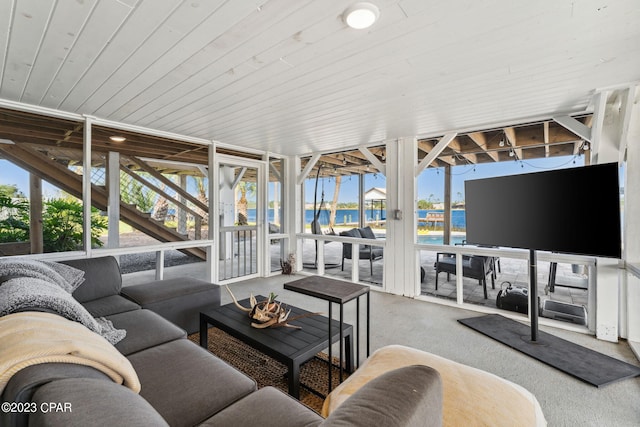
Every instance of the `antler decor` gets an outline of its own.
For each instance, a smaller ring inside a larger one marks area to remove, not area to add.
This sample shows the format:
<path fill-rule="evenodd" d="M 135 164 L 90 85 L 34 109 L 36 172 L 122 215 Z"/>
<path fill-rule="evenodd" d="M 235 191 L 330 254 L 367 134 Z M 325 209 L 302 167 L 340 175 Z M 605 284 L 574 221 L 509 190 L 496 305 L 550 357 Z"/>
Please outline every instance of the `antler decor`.
<path fill-rule="evenodd" d="M 271 292 L 268 298 L 262 301 L 258 301 L 251 293 L 250 300 L 251 307 L 247 308 L 240 305 L 227 285 L 225 286 L 234 303 L 239 309 L 248 313 L 250 318 L 254 320 L 251 324 L 252 327 L 262 329 L 270 327 L 286 327 L 300 329 L 302 327 L 289 324 L 291 321 L 310 316 L 320 315 L 323 313 L 309 313 L 292 317 L 289 317 L 291 310 L 286 308 L 282 303 L 276 301 L 277 295 Z"/>

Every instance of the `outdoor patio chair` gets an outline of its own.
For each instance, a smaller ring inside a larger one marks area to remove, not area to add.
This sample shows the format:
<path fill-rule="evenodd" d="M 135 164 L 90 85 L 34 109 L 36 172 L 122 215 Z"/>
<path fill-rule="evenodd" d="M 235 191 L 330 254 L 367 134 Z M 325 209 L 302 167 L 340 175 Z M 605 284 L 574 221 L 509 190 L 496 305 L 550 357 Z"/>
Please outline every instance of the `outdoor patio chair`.
<path fill-rule="evenodd" d="M 463 277 L 475 279 L 479 281 L 479 285 L 483 286 L 484 298 L 488 299 L 487 290 L 487 276 L 491 275 L 492 289 L 495 289 L 495 281 L 494 268 L 495 262 L 492 257 L 475 255 L 463 255 Z M 445 253 L 439 252 L 436 259 L 435 268 L 436 272 L 435 289 L 438 290 L 438 276 L 440 272 L 447 272 L 447 282 L 452 274 L 456 274 L 456 261 L 455 254 L 451 253 Z"/>
<path fill-rule="evenodd" d="M 370 262 L 370 267 L 371 275 L 373 275 L 373 263 L 375 260 L 383 258 L 383 247 L 373 247 L 369 245 L 359 245 L 359 254 L 358 259 L 368 259 Z M 346 231 L 341 232 L 340 235 L 343 236 L 359 238 L 376 239 L 375 235 L 370 227 L 359 228 L 361 229 L 356 228 Z M 343 243 L 342 260 L 342 270 L 344 270 L 344 259 L 353 259 L 352 248 L 352 243 Z M 357 262 L 353 264 L 357 267 Z"/>
<path fill-rule="evenodd" d="M 501 273 L 501 270 L 500 257 L 490 257 L 491 259 L 492 269 L 493 279 L 497 279 L 497 273 Z M 478 247 L 483 248 L 498 248 L 498 246 L 488 245 L 478 245 Z M 454 244 L 457 246 L 464 246 L 467 244 L 466 239 L 459 243 Z"/>

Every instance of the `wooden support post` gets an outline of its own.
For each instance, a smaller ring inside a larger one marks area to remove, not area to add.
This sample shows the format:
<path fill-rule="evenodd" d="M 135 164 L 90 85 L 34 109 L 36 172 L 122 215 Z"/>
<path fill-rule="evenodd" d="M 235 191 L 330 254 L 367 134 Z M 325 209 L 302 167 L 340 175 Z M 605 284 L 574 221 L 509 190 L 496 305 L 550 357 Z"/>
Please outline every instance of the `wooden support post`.
<path fill-rule="evenodd" d="M 30 174 L 30 188 L 29 192 L 30 202 L 30 254 L 38 254 L 43 253 L 43 240 L 42 217 L 43 206 L 42 199 L 42 180 L 34 174 Z"/>

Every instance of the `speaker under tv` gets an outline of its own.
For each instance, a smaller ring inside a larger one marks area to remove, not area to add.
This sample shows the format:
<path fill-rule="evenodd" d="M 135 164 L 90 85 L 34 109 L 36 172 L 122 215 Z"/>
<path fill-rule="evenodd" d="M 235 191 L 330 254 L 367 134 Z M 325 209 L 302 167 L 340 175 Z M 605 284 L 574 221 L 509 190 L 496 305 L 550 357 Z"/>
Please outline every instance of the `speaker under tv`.
<path fill-rule="evenodd" d="M 530 285 L 531 341 L 537 341 L 537 324 L 538 316 L 536 272 L 536 250 L 601 257 L 621 258 L 621 231 L 619 174 L 617 162 L 604 164 L 465 181 L 466 223 L 466 240 L 468 244 L 528 249 L 530 253 Z"/>

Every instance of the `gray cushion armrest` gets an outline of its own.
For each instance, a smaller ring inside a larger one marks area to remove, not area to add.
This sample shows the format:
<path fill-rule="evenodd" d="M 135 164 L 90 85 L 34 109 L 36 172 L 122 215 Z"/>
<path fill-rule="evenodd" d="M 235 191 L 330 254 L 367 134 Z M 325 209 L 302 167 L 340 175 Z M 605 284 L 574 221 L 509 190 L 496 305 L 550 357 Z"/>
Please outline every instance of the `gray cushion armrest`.
<path fill-rule="evenodd" d="M 272 387 L 264 387 L 221 411 L 203 423 L 198 427 L 224 427 L 238 425 L 243 425 L 261 427 L 314 427 L 320 425 L 323 418 L 290 396 Z"/>
<path fill-rule="evenodd" d="M 130 286 L 123 287 L 122 295 L 145 308 L 153 311 L 184 329 L 190 334 L 199 331 L 199 313 L 205 309 L 220 306 L 220 286 L 206 281 L 188 277 L 180 278 L 168 279 Z"/>
<path fill-rule="evenodd" d="M 152 407 L 146 400 L 126 387 L 112 382 L 86 378 L 61 380 L 49 383 L 39 388 L 34 395 L 33 401 L 38 409 L 45 408 L 46 410 L 39 410 L 30 416 L 30 425 L 51 427 L 98 426 L 110 427 L 119 426 L 140 427 L 155 426 L 160 427 L 169 425 Z M 57 404 L 52 410 L 48 410 L 50 403 Z"/>
<path fill-rule="evenodd" d="M 113 295 L 82 303 L 85 308 L 92 316 L 97 318 L 130 311 L 138 310 L 142 307 L 130 300 L 119 295 Z"/>
<path fill-rule="evenodd" d="M 321 425 L 322 427 L 345 426 L 355 427 L 375 425 L 389 427 L 433 427 L 442 426 L 442 406 L 443 402 L 442 383 L 439 373 L 435 370 L 429 367 L 421 365 L 413 365 L 390 371 L 370 381 L 338 407 Z"/>
<path fill-rule="evenodd" d="M 17 372 L 8 382 L 1 396 L 0 401 L 5 402 L 12 402 L 21 403 L 30 402 L 35 392 L 39 387 L 52 381 L 70 378 L 91 378 L 109 382 L 113 382 L 107 375 L 93 368 L 86 366 L 74 364 L 60 363 L 47 363 L 27 367 Z M 0 415 L 0 426 L 25 427 L 28 425 L 29 414 L 24 412 L 2 412 Z"/>

